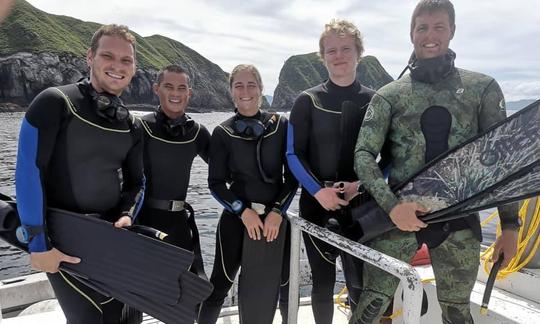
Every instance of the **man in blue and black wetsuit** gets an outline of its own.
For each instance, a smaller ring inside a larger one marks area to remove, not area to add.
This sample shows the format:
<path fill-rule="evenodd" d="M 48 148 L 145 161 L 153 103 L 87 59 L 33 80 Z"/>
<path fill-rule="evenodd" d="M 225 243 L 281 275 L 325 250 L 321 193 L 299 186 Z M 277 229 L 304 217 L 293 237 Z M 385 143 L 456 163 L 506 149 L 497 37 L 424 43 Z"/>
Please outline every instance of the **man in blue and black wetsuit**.
<path fill-rule="evenodd" d="M 138 210 L 144 182 L 142 163 L 142 135 L 140 127 L 131 116 L 118 97 L 129 84 L 136 70 L 135 61 L 135 39 L 126 26 L 106 25 L 96 31 L 86 57 L 90 72 L 90 79 L 78 83 L 46 89 L 33 100 L 23 120 L 20 133 L 16 173 L 16 187 L 18 207 L 22 225 L 28 238 L 31 264 L 35 268 L 46 272 L 65 315 L 68 323 L 120 323 L 123 304 L 99 293 L 81 284 L 67 273 L 58 270 L 60 262 L 79 263 L 79 258 L 64 254 L 52 246 L 47 235 L 45 216 L 47 208 L 52 207 L 79 213 L 97 213 L 117 227 L 130 226 Z"/>
<path fill-rule="evenodd" d="M 153 227 L 168 234 L 166 241 L 195 253 L 195 258 L 191 271 L 205 277 L 197 229 L 191 209 L 185 202 L 190 178 L 190 173 L 193 160 L 198 155 L 207 163 L 210 138 L 210 134 L 206 128 L 189 117 L 185 112 L 192 93 L 189 76 L 184 69 L 176 65 L 169 65 L 159 72 L 157 80 L 154 86 L 154 91 L 159 98 L 160 104 L 155 112 L 145 115 L 141 120 L 144 131 L 144 165 L 146 181 L 146 191 L 144 204 L 138 219 L 141 224 Z M 190 213 L 186 212 L 187 207 Z"/>
<path fill-rule="evenodd" d="M 291 170 L 302 186 L 300 201 L 300 216 L 320 226 L 325 226 L 331 218 L 343 221 L 340 211 L 357 192 L 358 182 L 353 168 L 354 146 L 354 137 L 356 137 L 367 106 L 374 92 L 362 85 L 356 78 L 356 69 L 363 51 L 363 47 L 360 32 L 352 23 L 344 20 L 332 20 L 325 28 L 319 40 L 319 54 L 329 74 L 329 80 L 300 94 L 293 106 L 288 127 L 287 158 Z M 333 295 L 335 279 L 335 263 L 338 253 L 336 249 L 320 240 L 304 233 L 304 240 L 313 278 L 312 306 L 316 324 L 332 323 L 333 315 Z M 360 274 L 358 270 L 358 262 L 344 253 L 342 257 L 351 305 L 353 309 L 357 300 Z"/>

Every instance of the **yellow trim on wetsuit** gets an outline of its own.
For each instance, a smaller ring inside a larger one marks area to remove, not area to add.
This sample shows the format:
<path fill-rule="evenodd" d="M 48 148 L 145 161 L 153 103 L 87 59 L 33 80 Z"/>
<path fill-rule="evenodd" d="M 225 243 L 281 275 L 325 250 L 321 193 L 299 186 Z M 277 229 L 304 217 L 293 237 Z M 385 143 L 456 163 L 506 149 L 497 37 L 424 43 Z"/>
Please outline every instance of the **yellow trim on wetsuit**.
<path fill-rule="evenodd" d="M 236 135 L 235 134 L 230 132 L 228 128 L 221 125 L 216 126 L 219 127 L 223 129 L 230 137 L 246 140 L 255 140 L 258 138 L 254 137 L 250 137 L 248 138 Z M 280 123 L 282 116 L 280 115 L 274 114 L 278 116 L 279 116 L 277 121 L 276 124 L 277 125 L 275 129 L 271 132 L 263 136 L 263 138 L 266 138 L 274 134 L 278 131 Z"/>
<path fill-rule="evenodd" d="M 144 128 L 148 134 L 148 135 L 154 139 L 167 143 L 172 144 L 186 144 L 194 142 L 197 138 L 201 128 L 201 124 L 197 123 L 198 128 L 196 133 L 192 139 L 187 141 L 179 142 L 181 141 L 172 141 L 163 139 L 152 134 L 152 132 L 150 128 L 145 121 L 140 118 L 139 118 Z"/>
<path fill-rule="evenodd" d="M 66 102 L 70 111 L 74 115 L 79 119 L 84 122 L 90 125 L 98 128 L 103 130 L 121 133 L 128 133 L 132 131 L 129 129 L 125 130 L 113 129 L 104 127 L 96 124 L 85 119 L 78 114 L 77 115 L 77 111 L 75 107 L 67 95 L 59 89 L 55 87 L 51 88 L 55 90 L 64 98 Z M 129 116 L 133 118 L 131 115 Z"/>
<path fill-rule="evenodd" d="M 86 294 L 75 285 L 64 275 L 63 271 L 59 271 L 59 273 L 66 283 L 70 286 L 84 298 L 88 300 L 102 315 L 103 313 L 103 312 L 100 306 Z"/>
<path fill-rule="evenodd" d="M 337 114 L 341 114 L 341 111 L 335 111 L 326 109 L 321 106 L 317 98 L 312 94 L 306 91 L 302 92 L 307 95 L 311 98 L 313 106 L 318 109 L 327 112 Z"/>

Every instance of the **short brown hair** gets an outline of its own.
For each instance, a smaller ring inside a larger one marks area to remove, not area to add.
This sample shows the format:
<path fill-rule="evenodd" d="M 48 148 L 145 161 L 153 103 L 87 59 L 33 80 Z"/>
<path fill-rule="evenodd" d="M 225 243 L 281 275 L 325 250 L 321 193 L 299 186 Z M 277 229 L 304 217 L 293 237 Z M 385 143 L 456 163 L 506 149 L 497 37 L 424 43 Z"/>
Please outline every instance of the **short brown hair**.
<path fill-rule="evenodd" d="M 440 11 L 447 13 L 449 18 L 449 22 L 451 27 L 455 26 L 455 12 L 453 4 L 448 0 L 421 0 L 417 5 L 414 10 L 411 18 L 411 22 L 410 29 L 411 37 L 412 39 L 412 34 L 415 27 L 415 19 L 422 14 L 427 13 L 432 13 Z"/>
<path fill-rule="evenodd" d="M 358 60 L 359 62 L 364 50 L 362 36 L 358 28 L 351 22 L 346 20 L 340 19 L 332 19 L 329 23 L 325 24 L 324 30 L 320 36 L 319 43 L 319 52 L 318 54 L 321 59 L 324 57 L 324 47 L 323 42 L 324 38 L 330 34 L 330 33 L 334 33 L 340 36 L 348 35 L 352 36 L 355 42 L 355 46 L 358 54 Z"/>
<path fill-rule="evenodd" d="M 159 86 L 163 80 L 165 72 L 176 73 L 181 74 L 185 74 L 189 86 L 191 87 L 190 84 L 190 77 L 186 70 L 185 69 L 178 65 L 173 64 L 167 66 L 160 70 L 157 77 L 156 82 Z"/>
<path fill-rule="evenodd" d="M 90 50 L 94 55 L 97 51 L 99 44 L 99 40 L 104 36 L 114 36 L 119 37 L 124 40 L 131 44 L 135 54 L 135 49 L 136 41 L 135 37 L 130 32 L 128 27 L 124 25 L 111 24 L 107 25 L 102 25 L 94 34 L 91 39 Z"/>

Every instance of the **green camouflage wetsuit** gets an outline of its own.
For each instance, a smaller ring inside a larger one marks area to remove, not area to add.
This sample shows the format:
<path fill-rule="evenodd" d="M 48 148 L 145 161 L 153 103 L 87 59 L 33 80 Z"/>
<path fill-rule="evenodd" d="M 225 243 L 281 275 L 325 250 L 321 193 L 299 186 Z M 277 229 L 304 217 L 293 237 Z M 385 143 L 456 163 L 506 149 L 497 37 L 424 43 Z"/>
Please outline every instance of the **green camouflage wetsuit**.
<path fill-rule="evenodd" d="M 424 112 L 433 107 L 445 109 L 451 116 L 444 149 L 450 149 L 483 131 L 506 116 L 504 97 L 498 84 L 492 77 L 452 67 L 447 75 L 434 83 L 421 82 L 408 75 L 381 88 L 372 99 L 360 131 L 355 151 L 355 169 L 361 182 L 388 214 L 399 201 L 389 188 L 404 181 L 422 168 L 428 160 L 426 139 L 421 122 Z M 412 258 L 420 243 L 427 240 L 436 281 L 437 294 L 442 311 L 443 323 L 472 323 L 469 304 L 470 295 L 477 276 L 481 235 L 478 213 L 465 218 L 438 226 L 433 224 L 417 233 L 393 230 L 370 241 L 367 245 L 386 254 L 407 262 Z M 399 282 L 398 278 L 366 263 L 363 275 L 364 289 L 350 323 L 377 323 L 388 306 Z M 375 160 L 386 140 L 390 146 L 391 156 L 389 184 L 386 183 Z M 517 217 L 517 209 L 514 203 L 499 209 L 501 219 Z"/>

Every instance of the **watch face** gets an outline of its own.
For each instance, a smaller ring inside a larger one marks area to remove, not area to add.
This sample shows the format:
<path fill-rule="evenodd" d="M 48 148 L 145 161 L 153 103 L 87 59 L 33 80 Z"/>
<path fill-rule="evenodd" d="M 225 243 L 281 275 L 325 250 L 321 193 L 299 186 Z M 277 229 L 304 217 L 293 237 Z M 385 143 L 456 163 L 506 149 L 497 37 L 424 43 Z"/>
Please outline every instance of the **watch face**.
<path fill-rule="evenodd" d="M 20 226 L 16 229 L 16 238 L 22 243 L 28 243 L 28 232 L 24 227 Z"/>
<path fill-rule="evenodd" d="M 237 200 L 232 203 L 232 207 L 233 211 L 238 212 L 241 210 L 243 204 L 242 203 L 240 200 Z"/>

